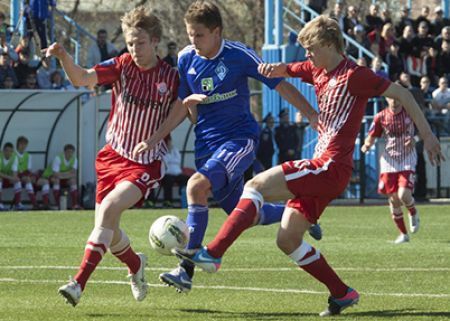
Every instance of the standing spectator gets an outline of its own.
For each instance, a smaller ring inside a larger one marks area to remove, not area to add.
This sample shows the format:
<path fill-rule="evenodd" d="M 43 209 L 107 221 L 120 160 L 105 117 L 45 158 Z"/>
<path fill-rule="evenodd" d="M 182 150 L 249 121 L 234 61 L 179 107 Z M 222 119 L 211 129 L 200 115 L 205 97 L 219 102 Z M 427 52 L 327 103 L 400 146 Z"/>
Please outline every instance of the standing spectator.
<path fill-rule="evenodd" d="M 162 59 L 166 62 L 171 66 L 173 67 L 177 67 L 178 60 L 177 47 L 176 43 L 172 41 L 170 42 L 169 42 L 167 46 L 168 52 L 166 56 Z"/>
<path fill-rule="evenodd" d="M 367 37 L 365 33 L 364 28 L 362 25 L 358 25 L 353 28 L 353 37 L 356 42 L 361 46 L 368 50 L 370 50 L 370 42 Z M 348 43 L 348 47 L 346 49 L 347 54 L 355 58 L 359 58 L 360 56 L 359 52 L 359 48 L 350 43 Z M 361 57 L 365 57 L 366 61 L 370 58 L 367 55 L 363 53 Z"/>
<path fill-rule="evenodd" d="M 6 53 L 1 53 L 0 56 L 0 83 L 3 83 L 6 77 L 10 77 L 13 81 L 13 86 L 15 89 L 18 85 L 18 80 L 15 72 L 10 63 L 10 58 L 8 54 Z"/>
<path fill-rule="evenodd" d="M 433 38 L 429 36 L 429 25 L 424 21 L 423 21 L 419 23 L 418 27 L 418 31 L 416 36 L 413 41 L 414 46 L 413 53 L 414 54 L 418 57 L 424 48 L 428 48 L 433 46 L 434 44 Z"/>
<path fill-rule="evenodd" d="M 339 26 L 341 29 L 341 30 L 345 31 L 345 19 L 344 6 L 343 2 L 339 1 L 338 0 L 335 4 L 333 11 L 330 14 L 330 18 L 331 18 L 337 21 Z"/>
<path fill-rule="evenodd" d="M 299 159 L 302 159 L 303 144 L 304 138 L 304 136 L 305 128 L 309 125 L 303 121 L 303 117 L 301 113 L 297 110 L 295 117 L 295 124 L 298 137 L 298 142 L 296 150 L 296 154 Z"/>
<path fill-rule="evenodd" d="M 450 41 L 443 41 L 441 47 L 441 51 L 438 55 L 437 62 L 438 60 L 437 72 L 439 77 L 444 76 L 449 77 L 450 73 Z"/>
<path fill-rule="evenodd" d="M 18 55 L 15 51 L 12 45 L 7 42 L 7 34 L 4 32 L 0 31 L 0 53 L 1 55 L 6 54 L 9 56 L 12 61 L 16 62 L 18 59 Z"/>
<path fill-rule="evenodd" d="M 405 61 L 405 70 L 410 76 L 412 85 L 418 88 L 421 77 L 427 75 L 427 66 L 425 62 L 425 57 L 427 56 L 428 52 L 425 46 L 418 55 L 413 54 L 408 56 Z"/>
<path fill-rule="evenodd" d="M 427 75 L 429 78 L 433 86 L 436 86 L 438 79 L 438 64 L 439 66 L 438 57 L 438 51 L 433 47 L 429 47 L 427 51 L 427 53 L 424 57 L 424 62 L 426 66 Z"/>
<path fill-rule="evenodd" d="M 401 244 L 410 240 L 405 225 L 401 208 L 402 204 L 406 207 L 409 213 L 411 233 L 416 233 L 419 229 L 419 216 L 412 193 L 414 186 L 414 173 L 417 161 L 417 157 L 414 146 L 414 122 L 400 103 L 393 99 L 386 97 L 388 103 L 388 107 L 376 115 L 373 122 L 366 139 L 361 149 L 363 153 L 367 152 L 375 142 L 376 138 L 384 137 L 386 142 L 386 146 L 380 158 L 380 175 L 378 187 L 378 193 L 389 196 L 389 205 L 392 218 L 400 233 L 394 242 L 396 244 Z"/>
<path fill-rule="evenodd" d="M 389 77 L 387 73 L 382 69 L 382 65 L 383 61 L 381 57 L 380 56 L 376 56 L 372 61 L 371 66 L 372 71 L 378 76 L 382 77 L 385 79 L 389 79 Z"/>
<path fill-rule="evenodd" d="M 419 32 L 419 27 L 422 22 L 426 24 L 426 27 L 427 31 L 431 30 L 431 23 L 429 19 L 430 9 L 428 6 L 423 6 L 421 10 L 421 11 L 420 15 L 416 18 L 414 26 L 417 33 Z"/>
<path fill-rule="evenodd" d="M 450 42 L 450 26 L 443 27 L 439 35 L 434 39 L 435 47 L 439 50 L 437 51 L 441 51 L 442 45 L 443 42 L 445 41 Z"/>
<path fill-rule="evenodd" d="M 9 26 L 6 22 L 6 18 L 5 14 L 1 11 L 0 12 L 0 33 L 4 33 L 6 36 L 7 41 L 9 39 L 8 34 L 8 30 Z"/>
<path fill-rule="evenodd" d="M 19 42 L 15 49 L 16 53 L 19 54 L 20 54 L 20 52 L 24 50 L 29 52 L 30 56 L 30 57 L 34 58 L 36 54 L 36 52 L 34 44 L 31 40 L 29 35 L 25 35 L 20 37 Z"/>
<path fill-rule="evenodd" d="M 277 144 L 279 152 L 278 159 L 278 164 L 281 164 L 287 161 L 297 159 L 296 150 L 298 143 L 298 137 L 297 133 L 296 126 L 290 123 L 289 117 L 289 113 L 288 109 L 282 109 L 279 114 L 280 125 L 275 128 L 275 140 Z"/>
<path fill-rule="evenodd" d="M 400 74 L 404 69 L 403 59 L 399 56 L 399 43 L 395 41 L 389 46 L 389 50 L 386 56 L 386 62 L 389 67 L 389 79 L 392 81 L 396 81 L 398 78 Z"/>
<path fill-rule="evenodd" d="M 388 23 L 392 24 L 393 23 L 391 15 L 391 12 L 387 6 L 384 6 L 381 12 L 381 18 L 383 22 L 384 25 Z M 395 31 L 394 29 L 394 33 L 395 35 Z"/>
<path fill-rule="evenodd" d="M 46 57 L 42 58 L 40 66 L 37 71 L 37 82 L 40 89 L 51 89 L 52 87 L 52 83 L 50 78 L 55 69 L 51 67 L 51 58 L 49 57 Z"/>
<path fill-rule="evenodd" d="M 361 24 L 358 17 L 358 12 L 356 7 L 352 5 L 350 5 L 347 10 L 347 14 L 344 20 L 344 32 L 350 35 L 353 35 L 353 30 L 356 26 L 361 25 Z"/>
<path fill-rule="evenodd" d="M 400 42 L 399 47 L 399 53 L 403 60 L 406 60 L 408 56 L 412 55 L 414 51 L 414 31 L 412 26 L 408 25 L 406 26 L 405 26 L 403 31 L 402 36 L 399 41 Z"/>
<path fill-rule="evenodd" d="M 402 6 L 400 12 L 400 17 L 399 21 L 395 24 L 395 27 L 396 35 L 399 39 L 402 35 L 406 26 L 410 26 L 414 29 L 414 21 L 413 19 L 409 17 L 410 11 L 410 9 L 406 6 Z"/>
<path fill-rule="evenodd" d="M 443 12 L 442 7 L 438 6 L 437 6 L 434 11 L 435 15 L 435 19 L 431 22 L 431 32 L 434 36 L 438 36 L 444 28 L 450 26 L 450 19 L 447 18 L 443 16 Z"/>
<path fill-rule="evenodd" d="M 30 8 L 33 22 L 39 37 L 40 41 L 40 48 L 42 49 L 47 48 L 48 44 L 47 37 L 47 20 L 49 17 L 49 6 L 55 7 L 56 5 L 55 0 L 30 0 Z"/>
<path fill-rule="evenodd" d="M 170 136 L 166 139 L 168 150 L 164 158 L 164 163 L 166 168 L 165 175 L 162 180 L 161 183 L 164 193 L 164 201 L 163 205 L 166 207 L 173 207 L 173 196 L 172 194 L 174 185 L 177 184 L 179 187 L 179 193 L 181 196 L 181 189 L 185 187 L 190 176 L 184 174 L 181 165 L 181 156 L 178 148 L 173 145 L 171 137 Z"/>
<path fill-rule="evenodd" d="M 20 202 L 21 186 L 20 181 L 17 174 L 18 170 L 18 160 L 14 152 L 14 148 L 12 143 L 8 142 L 4 144 L 2 153 L 0 153 L 0 211 L 7 210 L 2 202 L 2 192 L 3 188 L 14 187 L 14 208 L 17 210 L 23 210 L 23 207 Z"/>
<path fill-rule="evenodd" d="M 51 182 L 55 201 L 59 207 L 60 199 L 61 187 L 68 187 L 70 191 L 72 209 L 79 209 L 78 200 L 77 174 L 78 166 L 78 161 L 75 155 L 75 147 L 70 144 L 65 144 L 63 152 L 55 157 L 51 164 L 47 167 L 42 175 L 43 178 L 47 179 Z"/>
<path fill-rule="evenodd" d="M 367 34 L 375 29 L 381 30 L 381 29 L 383 25 L 383 21 L 379 16 L 379 8 L 378 4 L 371 4 L 369 8 L 369 13 L 365 18 L 365 22 Z"/>
<path fill-rule="evenodd" d="M 379 52 L 376 54 L 380 56 L 384 59 L 390 46 L 394 41 L 395 39 L 395 35 L 393 26 L 391 23 L 388 23 L 384 24 L 380 33 L 378 35 L 378 29 L 375 29 L 368 34 L 369 41 L 372 43 L 377 42 L 379 47 L 378 48 Z"/>
<path fill-rule="evenodd" d="M 91 68 L 97 64 L 101 62 L 109 59 L 117 55 L 118 51 L 116 47 L 111 43 L 107 41 L 108 36 L 107 32 L 104 28 L 97 31 L 97 39 L 96 43 L 90 46 L 88 50 L 87 57 L 87 65 L 86 63 L 87 68 Z"/>
<path fill-rule="evenodd" d="M 274 118 L 270 112 L 264 117 L 263 122 L 265 125 L 260 134 L 260 140 L 256 156 L 258 160 L 262 165 L 265 171 L 273 166 L 273 156 L 275 152 L 273 138 Z"/>
<path fill-rule="evenodd" d="M 28 144 L 28 140 L 25 136 L 21 136 L 17 138 L 16 145 L 16 150 L 15 154 L 18 160 L 18 177 L 21 183 L 24 187 L 29 197 L 33 209 L 37 209 L 37 205 L 35 192 L 33 186 L 32 164 L 32 159 L 30 154 L 26 151 Z M 23 204 L 19 203 L 19 207 L 23 208 Z"/>

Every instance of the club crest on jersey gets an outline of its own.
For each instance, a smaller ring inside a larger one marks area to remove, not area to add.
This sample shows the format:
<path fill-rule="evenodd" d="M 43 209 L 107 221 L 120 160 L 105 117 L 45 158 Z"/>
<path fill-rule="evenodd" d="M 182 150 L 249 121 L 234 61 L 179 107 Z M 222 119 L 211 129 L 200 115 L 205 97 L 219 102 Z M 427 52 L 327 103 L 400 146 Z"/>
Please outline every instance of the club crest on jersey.
<path fill-rule="evenodd" d="M 405 124 L 409 125 L 411 123 L 411 119 L 408 117 L 406 117 L 405 120 Z"/>
<path fill-rule="evenodd" d="M 213 78 L 203 78 L 202 80 L 201 78 L 201 83 L 202 91 L 204 92 L 208 92 L 213 90 L 214 89 L 214 85 Z"/>
<path fill-rule="evenodd" d="M 336 86 L 337 82 L 336 78 L 334 77 L 331 79 L 330 80 L 328 86 L 331 87 L 332 87 Z"/>
<path fill-rule="evenodd" d="M 228 73 L 228 69 L 222 61 L 216 66 L 215 71 L 218 77 L 221 81 L 225 78 L 227 73 Z"/>
<path fill-rule="evenodd" d="M 163 95 L 167 93 L 168 89 L 167 84 L 164 82 L 160 82 L 162 83 L 157 83 L 156 86 L 158 91 L 160 95 Z"/>

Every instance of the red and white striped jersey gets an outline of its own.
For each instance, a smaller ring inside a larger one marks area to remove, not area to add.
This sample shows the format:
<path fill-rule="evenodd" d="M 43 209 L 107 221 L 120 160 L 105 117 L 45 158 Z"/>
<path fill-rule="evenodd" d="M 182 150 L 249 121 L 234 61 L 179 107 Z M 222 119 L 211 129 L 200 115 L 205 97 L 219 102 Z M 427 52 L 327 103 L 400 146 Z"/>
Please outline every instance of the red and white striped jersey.
<path fill-rule="evenodd" d="M 417 162 L 417 158 L 416 151 L 413 145 L 408 148 L 406 145 L 407 140 L 414 140 L 414 123 L 403 107 L 400 112 L 394 114 L 389 108 L 385 108 L 375 116 L 373 122 L 369 131 L 369 135 L 373 137 L 381 137 L 385 138 L 385 148 L 380 159 L 380 173 L 388 173 L 404 171 L 415 171 L 415 167 Z"/>
<path fill-rule="evenodd" d="M 381 95 L 390 86 L 390 81 L 378 76 L 368 68 L 359 66 L 345 57 L 334 70 L 328 72 L 323 68 L 317 68 L 309 61 L 289 64 L 287 70 L 289 75 L 293 77 L 300 77 L 303 81 L 314 85 L 319 107 L 319 121 L 323 129 L 319 135 L 319 139 L 315 149 L 314 158 L 330 158 L 337 162 L 352 166 L 355 141 L 359 131 L 367 102 L 370 97 Z"/>
<path fill-rule="evenodd" d="M 141 70 L 134 62 L 130 54 L 126 53 L 118 57 L 108 60 L 94 66 L 100 85 L 112 84 L 112 106 L 109 118 L 106 136 L 106 142 L 110 144 L 115 151 L 125 158 L 132 160 L 132 151 L 135 145 L 144 140 L 148 139 L 161 125 L 167 117 L 169 112 L 171 103 L 177 98 L 179 81 L 177 71 L 158 57 L 158 62 L 156 66 L 147 70 Z M 141 154 L 137 162 L 143 164 L 148 164 L 155 160 L 161 160 L 167 151 L 167 146 L 163 140 L 151 150 Z"/>

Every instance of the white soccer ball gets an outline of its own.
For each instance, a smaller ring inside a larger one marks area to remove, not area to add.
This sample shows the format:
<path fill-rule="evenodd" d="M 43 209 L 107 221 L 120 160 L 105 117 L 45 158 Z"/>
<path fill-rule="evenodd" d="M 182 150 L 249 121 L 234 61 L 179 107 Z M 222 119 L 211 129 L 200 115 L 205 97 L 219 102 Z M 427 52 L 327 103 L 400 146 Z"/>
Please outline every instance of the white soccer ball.
<path fill-rule="evenodd" d="M 189 240 L 189 229 L 186 223 L 181 219 L 175 216 L 170 215 L 166 215 L 158 218 L 155 222 L 151 225 L 149 233 L 149 240 L 152 248 L 162 255 L 172 255 L 172 249 L 177 248 L 181 249 L 185 248 Z"/>

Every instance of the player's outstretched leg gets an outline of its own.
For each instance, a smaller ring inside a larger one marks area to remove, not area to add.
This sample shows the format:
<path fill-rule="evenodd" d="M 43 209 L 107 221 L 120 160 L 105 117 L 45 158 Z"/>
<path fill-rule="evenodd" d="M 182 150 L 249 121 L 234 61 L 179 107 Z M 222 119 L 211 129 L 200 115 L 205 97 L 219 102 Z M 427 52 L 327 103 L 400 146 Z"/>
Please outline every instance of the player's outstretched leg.
<path fill-rule="evenodd" d="M 192 281 L 191 277 L 187 274 L 186 270 L 180 265 L 173 270 L 169 272 L 161 273 L 159 276 L 160 281 L 163 283 L 176 288 L 177 292 L 181 293 L 185 293 L 189 292 L 192 288 Z"/>
<path fill-rule="evenodd" d="M 412 190 L 408 188 L 404 187 L 399 187 L 398 195 L 400 199 L 407 209 L 409 214 L 409 224 L 410 232 L 413 233 L 417 233 L 419 229 L 420 225 L 420 220 L 418 211 L 415 206 L 415 201 L 412 195 Z"/>
<path fill-rule="evenodd" d="M 395 194 L 391 194 L 389 198 L 390 211 L 391 211 L 392 218 L 397 228 L 400 232 L 400 235 L 394 240 L 394 244 L 399 244 L 407 242 L 409 242 L 409 236 L 408 236 L 405 224 L 401 207 L 401 203 L 397 195 Z"/>
<path fill-rule="evenodd" d="M 328 302 L 328 307 L 322 312 L 320 314 L 321 317 L 327 316 L 336 315 L 340 314 L 343 310 L 354 305 L 358 303 L 359 299 L 359 293 L 355 290 L 349 287 L 345 296 L 341 298 L 335 298 L 329 295 Z"/>
<path fill-rule="evenodd" d="M 221 265 L 221 258 L 216 258 L 210 255 L 206 247 L 205 247 L 192 254 L 185 250 L 174 249 L 173 252 L 177 257 L 183 260 L 186 260 L 194 264 L 199 267 L 204 271 L 209 273 L 213 273 L 217 272 Z"/>
<path fill-rule="evenodd" d="M 66 303 L 71 304 L 74 308 L 79 302 L 81 297 L 82 291 L 82 289 L 79 283 L 75 280 L 71 279 L 68 284 L 62 286 L 58 289 L 58 293 L 64 297 L 66 302 Z"/>
<path fill-rule="evenodd" d="M 308 230 L 309 235 L 316 240 L 318 240 L 318 241 L 322 239 L 322 231 L 321 227 L 319 223 L 315 223 L 317 224 L 311 224 L 311 225 Z"/>
<path fill-rule="evenodd" d="M 131 289 L 133 296 L 135 300 L 140 301 L 144 300 L 147 294 L 148 290 L 148 285 L 145 279 L 144 272 L 145 274 L 145 268 L 147 265 L 147 256 L 142 253 L 136 253 L 140 259 L 140 267 L 136 273 L 131 273 L 127 276 L 130 280 Z"/>

